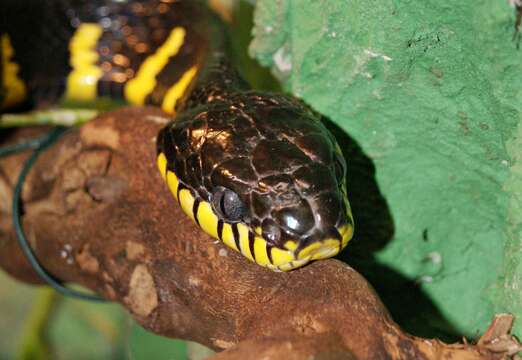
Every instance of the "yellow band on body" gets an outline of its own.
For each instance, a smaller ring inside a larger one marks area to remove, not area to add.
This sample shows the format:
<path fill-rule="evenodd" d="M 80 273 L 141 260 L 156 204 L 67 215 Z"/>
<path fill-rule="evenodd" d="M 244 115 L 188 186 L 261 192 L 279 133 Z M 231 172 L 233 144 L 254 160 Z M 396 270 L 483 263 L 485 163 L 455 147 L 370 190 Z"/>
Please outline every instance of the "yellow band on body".
<path fill-rule="evenodd" d="M 162 108 L 165 112 L 170 113 L 174 113 L 175 106 L 178 100 L 184 93 L 186 89 L 190 84 L 197 72 L 197 67 L 193 66 L 183 74 L 181 78 L 168 90 L 163 100 L 162 104 Z"/>
<path fill-rule="evenodd" d="M 24 101 L 27 95 L 27 91 L 25 83 L 20 79 L 18 75 L 20 68 L 20 66 L 13 61 L 14 51 L 9 36 L 5 34 L 1 36 L 1 49 L 2 58 L 0 64 L 2 64 L 2 68 L 3 82 L 1 86 L 5 91 L 4 97 L 0 99 L 0 109 L 11 107 Z"/>
<path fill-rule="evenodd" d="M 157 49 L 155 53 L 147 58 L 142 64 L 139 69 L 136 76 L 125 85 L 124 92 L 126 100 L 130 103 L 136 105 L 143 105 L 145 101 L 146 96 L 152 92 L 156 85 L 156 77 L 168 62 L 169 58 L 176 55 L 183 45 L 186 32 L 184 28 L 180 27 L 176 27 L 171 32 L 169 36 L 163 45 Z"/>
<path fill-rule="evenodd" d="M 83 23 L 78 28 L 71 39 L 69 44 L 70 56 L 70 63 L 72 70 L 67 79 L 66 99 L 71 100 L 85 102 L 94 100 L 97 96 L 97 84 L 103 73 L 102 69 L 97 64 L 99 56 L 96 50 L 97 43 L 103 32 L 102 28 L 99 24 L 93 23 Z"/>

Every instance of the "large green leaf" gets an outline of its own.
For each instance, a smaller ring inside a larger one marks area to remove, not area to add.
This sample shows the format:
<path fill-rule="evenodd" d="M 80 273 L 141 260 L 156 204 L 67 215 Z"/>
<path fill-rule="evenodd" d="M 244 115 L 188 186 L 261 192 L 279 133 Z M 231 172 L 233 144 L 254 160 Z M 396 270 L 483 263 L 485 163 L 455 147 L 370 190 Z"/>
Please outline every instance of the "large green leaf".
<path fill-rule="evenodd" d="M 348 180 L 356 223 L 356 238 L 343 255 L 372 282 L 399 323 L 416 334 L 452 337 L 458 334 L 474 336 L 483 331 L 495 312 L 510 312 L 522 316 L 522 230 L 522 112 L 522 54 L 513 40 L 515 13 L 505 0 L 419 1 L 395 0 L 302 1 L 282 0 L 261 0 L 257 2 L 255 37 L 250 49 L 252 54 L 284 80 L 287 89 L 333 120 L 344 131 L 338 133 L 349 158 Z M 521 317 L 516 324 L 516 334 L 522 335 Z"/>

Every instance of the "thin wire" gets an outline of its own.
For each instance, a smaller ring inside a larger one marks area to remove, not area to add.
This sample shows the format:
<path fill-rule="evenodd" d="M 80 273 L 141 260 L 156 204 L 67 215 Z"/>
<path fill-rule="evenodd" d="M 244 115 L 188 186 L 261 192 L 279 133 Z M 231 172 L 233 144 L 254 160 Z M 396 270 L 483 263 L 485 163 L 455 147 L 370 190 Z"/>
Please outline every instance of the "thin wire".
<path fill-rule="evenodd" d="M 30 141 L 6 148 L 0 149 L 0 156 L 27 149 L 34 149 L 34 151 L 25 163 L 20 174 L 16 184 L 13 196 L 12 209 L 14 227 L 18 242 L 22 250 L 33 268 L 37 273 L 47 284 L 60 293 L 66 296 L 85 300 L 101 302 L 106 300 L 100 296 L 79 291 L 64 286 L 62 282 L 45 270 L 36 257 L 27 240 L 21 224 L 21 207 L 20 209 L 22 187 L 26 177 L 41 152 L 58 140 L 66 131 L 66 127 L 57 127 L 38 140 Z"/>
<path fill-rule="evenodd" d="M 29 140 L 29 141 L 7 146 L 0 148 L 0 157 L 3 157 L 11 155 L 16 153 L 19 152 L 31 149 L 35 149 L 39 147 L 41 145 L 42 139 L 36 139 L 34 140 Z"/>

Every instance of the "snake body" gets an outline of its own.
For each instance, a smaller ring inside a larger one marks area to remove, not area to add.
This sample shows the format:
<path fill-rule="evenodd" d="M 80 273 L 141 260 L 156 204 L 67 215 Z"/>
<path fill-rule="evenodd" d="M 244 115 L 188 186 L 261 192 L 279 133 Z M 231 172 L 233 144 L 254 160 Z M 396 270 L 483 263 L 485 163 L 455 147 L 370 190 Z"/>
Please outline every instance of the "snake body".
<path fill-rule="evenodd" d="M 311 261 L 335 256 L 348 243 L 353 233 L 353 222 L 345 186 L 346 164 L 339 147 L 316 113 L 296 99 L 280 94 L 263 93 L 252 90 L 233 68 L 227 56 L 227 41 L 221 23 L 198 1 L 146 0 L 85 0 L 21 1 L 7 0 L 0 22 L 2 72 L 0 110 L 23 104 L 42 108 L 63 99 L 80 103 L 91 102 L 100 98 L 110 98 L 137 105 L 154 105 L 173 115 L 173 120 L 160 131 L 157 138 L 157 162 L 160 173 L 184 212 L 206 232 L 258 264 L 274 270 L 288 271 Z"/>

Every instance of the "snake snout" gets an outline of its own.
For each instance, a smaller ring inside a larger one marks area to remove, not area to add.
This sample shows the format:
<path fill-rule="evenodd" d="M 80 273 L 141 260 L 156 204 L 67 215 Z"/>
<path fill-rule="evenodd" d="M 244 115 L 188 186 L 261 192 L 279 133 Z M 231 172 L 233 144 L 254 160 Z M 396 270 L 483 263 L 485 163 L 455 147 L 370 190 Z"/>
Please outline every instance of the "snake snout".
<path fill-rule="evenodd" d="M 295 250 L 295 257 L 300 260 L 308 259 L 309 261 L 329 258 L 338 254 L 347 244 L 352 237 L 354 228 L 351 212 L 348 204 L 342 213 L 341 211 L 336 217 L 332 217 L 332 221 L 327 226 L 324 222 L 320 228 L 319 228 L 306 238 L 300 240 Z M 334 218 L 337 220 L 333 221 Z"/>
<path fill-rule="evenodd" d="M 350 224 L 346 223 L 339 227 L 335 227 L 326 233 L 318 234 L 301 242 L 296 249 L 296 258 L 301 259 L 316 260 L 329 258 L 338 254 L 346 245 L 352 236 L 353 230 Z"/>

